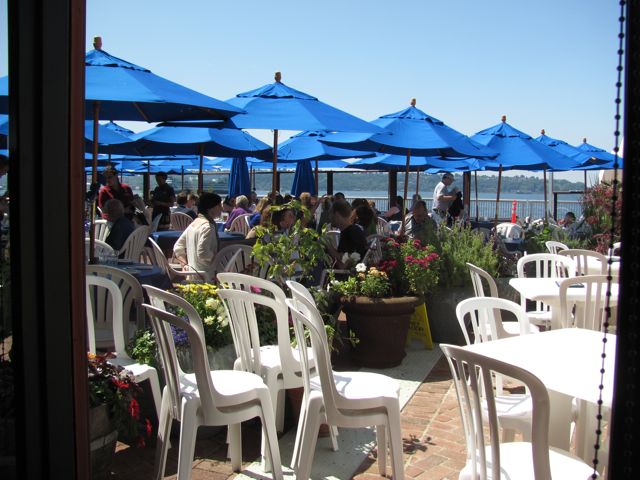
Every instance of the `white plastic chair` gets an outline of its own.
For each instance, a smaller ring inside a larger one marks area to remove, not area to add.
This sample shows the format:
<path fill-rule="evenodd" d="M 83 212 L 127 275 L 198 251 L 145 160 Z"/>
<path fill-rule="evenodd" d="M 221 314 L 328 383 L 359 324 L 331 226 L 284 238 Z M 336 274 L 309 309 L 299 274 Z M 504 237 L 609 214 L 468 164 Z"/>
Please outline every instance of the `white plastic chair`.
<path fill-rule="evenodd" d="M 94 221 L 94 235 L 95 233 L 94 239 L 104 241 L 108 235 L 108 224 L 106 219 L 99 219 Z"/>
<path fill-rule="evenodd" d="M 188 215 L 182 212 L 172 212 L 170 215 L 170 227 L 172 230 L 183 231 L 192 223 L 193 219 Z"/>
<path fill-rule="evenodd" d="M 106 254 L 113 254 L 114 252 L 113 248 L 107 243 L 96 238 L 94 241 L 94 251 L 95 257 L 99 257 Z M 90 258 L 90 239 L 85 237 L 85 258 L 88 259 Z"/>
<path fill-rule="evenodd" d="M 240 215 L 233 220 L 228 230 L 230 232 L 240 232 L 246 236 L 249 230 L 250 230 L 248 221 L 247 221 L 251 214 L 244 214 Z"/>
<path fill-rule="evenodd" d="M 242 464 L 241 422 L 260 416 L 266 443 L 262 448 L 267 450 L 276 479 L 283 479 L 280 455 L 274 417 L 268 388 L 259 376 L 249 372 L 233 370 L 209 370 L 203 327 L 200 317 L 189 303 L 177 296 L 154 287 L 144 285 L 152 305 L 145 305 L 157 338 L 159 352 L 167 383 L 163 392 L 157 442 L 154 478 L 159 480 L 164 477 L 172 420 L 180 421 L 180 437 L 177 479 L 190 479 L 198 427 L 202 425 L 218 426 L 229 425 L 229 455 L 234 472 L 240 471 Z M 176 355 L 171 325 L 183 330 L 188 336 L 194 368 L 194 374 L 185 374 L 180 368 Z M 186 320 L 166 311 L 166 304 L 182 309 L 188 315 Z"/>
<path fill-rule="evenodd" d="M 381 475 L 386 475 L 387 446 L 389 443 L 392 463 L 393 479 L 404 480 L 402 443 L 399 402 L 399 383 L 393 379 L 380 374 L 365 372 L 333 372 L 331 365 L 327 338 L 323 322 L 315 306 L 301 295 L 286 300 L 293 317 L 294 329 L 303 367 L 302 371 L 305 389 L 304 410 L 302 433 L 299 443 L 295 469 L 297 479 L 304 480 L 309 478 L 316 444 L 319 425 L 326 418 L 328 425 L 352 428 L 376 427 L 378 450 L 378 468 Z M 310 377 L 310 350 L 307 346 L 307 337 L 310 337 L 317 375 Z"/>
<path fill-rule="evenodd" d="M 125 342 L 132 338 L 136 329 L 143 329 L 145 318 L 142 305 L 144 300 L 142 287 L 136 278 L 124 270 L 114 267 L 103 265 L 87 265 L 85 274 L 103 277 L 115 282 L 119 288 L 122 297 L 123 321 L 123 333 Z M 96 325 L 96 347 L 102 349 L 113 349 L 115 345 L 113 331 L 111 307 L 108 292 L 104 290 L 93 291 L 94 312 Z"/>
<path fill-rule="evenodd" d="M 366 252 L 364 258 L 360 261 L 368 266 L 377 265 L 381 261 L 383 256 L 380 238 L 377 237 L 372 239 Z"/>
<path fill-rule="evenodd" d="M 377 218 L 376 229 L 376 233 L 382 235 L 388 236 L 391 232 L 391 228 L 389 224 L 384 218 L 380 217 Z"/>
<path fill-rule="evenodd" d="M 466 263 L 469 270 L 476 298 L 477 297 L 488 297 L 499 298 L 497 286 L 494 279 L 489 273 L 478 267 L 470 263 Z M 520 325 L 516 322 L 502 322 L 501 311 L 499 309 L 495 311 L 495 317 L 497 321 L 499 320 L 505 332 L 512 334 L 520 334 Z M 535 325 L 529 324 L 529 333 L 534 333 L 539 332 L 539 328 Z M 483 281 L 486 282 L 489 293 L 486 292 Z"/>
<path fill-rule="evenodd" d="M 231 244 L 233 245 L 228 245 L 220 249 L 217 253 L 213 261 L 209 270 L 209 274 L 213 277 L 217 276 L 218 273 L 226 271 L 226 269 L 232 259 L 237 252 L 242 250 L 244 253 L 242 259 L 246 255 L 250 257 L 252 248 L 251 246 L 239 244 Z"/>
<path fill-rule="evenodd" d="M 121 258 L 130 260 L 134 262 L 139 262 L 142 251 L 150 234 L 150 227 L 146 226 L 139 226 L 133 231 L 125 241 L 120 252 Z"/>
<path fill-rule="evenodd" d="M 218 279 L 224 290 L 219 290 L 218 293 L 227 310 L 238 357 L 233 367 L 259 374 L 265 381 L 272 395 L 272 402 L 275 409 L 277 430 L 282 431 L 284 423 L 284 389 L 302 387 L 301 367 L 300 362 L 295 357 L 290 338 L 288 309 L 285 302 L 286 297 L 281 288 L 272 282 L 245 274 L 227 272 L 218 274 Z M 271 310 L 275 314 L 277 329 L 278 345 L 260 345 L 257 322 L 254 309 L 254 305 L 261 305 Z M 260 294 L 252 293 L 260 290 Z M 272 298 L 266 296 L 267 291 Z"/>
<path fill-rule="evenodd" d="M 162 218 L 162 215 L 158 214 L 152 220 L 150 224 L 150 230 L 149 234 L 152 233 L 156 232 L 158 230 L 159 224 Z"/>
<path fill-rule="evenodd" d="M 159 266 L 168 276 L 172 283 L 177 283 L 185 281 L 196 283 L 201 283 L 207 281 L 208 275 L 206 271 L 186 270 L 182 270 L 180 265 L 175 265 L 170 264 L 164 253 L 157 243 L 150 237 L 148 240 L 150 247 L 145 247 L 148 253 L 148 257 L 151 262 L 151 264 Z"/>
<path fill-rule="evenodd" d="M 620 255 L 621 246 L 621 242 L 613 242 L 613 247 L 608 250 L 607 256 L 609 257 L 617 255 Z"/>
<path fill-rule="evenodd" d="M 558 252 L 562 255 L 572 259 L 575 264 L 575 271 L 574 275 L 589 275 L 589 267 L 588 262 L 589 258 L 595 259 L 595 262 L 600 262 L 600 270 L 599 274 L 606 274 L 607 270 L 607 257 L 601 253 L 590 250 L 582 249 L 569 249 Z"/>
<path fill-rule="evenodd" d="M 558 254 L 560 251 L 567 250 L 569 247 L 563 243 L 558 241 L 552 240 L 545 242 L 545 245 L 548 251 L 553 254 Z"/>
<path fill-rule="evenodd" d="M 606 299 L 605 294 L 607 290 L 608 283 L 606 275 L 587 275 L 585 276 L 573 277 L 561 280 L 559 284 L 560 310 L 560 320 L 563 328 L 573 327 L 601 331 L 605 313 L 605 303 Z M 584 293 L 585 302 L 575 305 L 568 299 L 567 293 L 575 288 L 579 288 L 581 294 Z"/>
<path fill-rule="evenodd" d="M 252 251 L 252 247 L 248 245 L 234 245 L 236 251 L 226 263 L 225 265 L 221 265 L 222 269 L 217 271 L 224 272 L 252 274 L 256 267 L 253 263 Z"/>
<path fill-rule="evenodd" d="M 577 478 L 588 478 L 592 472 L 591 467 L 582 461 L 566 452 L 550 447 L 548 442 L 550 410 L 548 393 L 544 385 L 536 376 L 525 370 L 481 355 L 456 346 L 441 344 L 440 347 L 448 360 L 455 386 L 467 447 L 467 462 L 459 476 L 460 480 L 493 479 L 530 479 L 543 480 Z M 514 442 L 500 443 L 497 412 L 492 381 L 494 374 L 501 374 L 515 379 L 524 384 L 530 392 L 533 407 L 530 438 L 532 442 Z M 484 402 L 486 405 L 487 416 L 482 414 Z"/>
<path fill-rule="evenodd" d="M 509 239 L 520 239 L 524 237 L 524 232 L 521 226 L 517 224 L 505 222 L 506 223 L 501 223 L 496 226 L 496 231 L 501 237 Z"/>
<path fill-rule="evenodd" d="M 529 276 L 541 278 L 566 278 L 573 275 L 575 270 L 575 264 L 569 257 L 547 253 L 539 253 L 526 255 L 519 259 L 517 263 L 517 274 L 520 279 Z M 549 328 L 551 321 L 551 311 L 549 306 L 541 302 L 535 302 L 534 310 L 526 312 L 531 323 L 544 326 Z M 521 306 L 526 310 L 527 301 L 525 297 L 521 295 Z M 527 275 L 527 273 L 533 273 L 533 275 Z"/>
<path fill-rule="evenodd" d="M 161 398 L 159 381 L 156 369 L 149 365 L 137 363 L 126 354 L 123 314 L 123 298 L 118 284 L 108 278 L 92 274 L 86 274 L 86 306 L 88 341 L 88 350 L 92 353 L 96 353 L 96 344 L 95 323 L 98 316 L 94 310 L 99 304 L 95 302 L 94 294 L 101 295 L 103 289 L 108 292 L 107 300 L 111 304 L 108 310 L 111 314 L 113 335 L 116 358 L 109 358 L 109 363 L 122 366 L 131 372 L 136 382 L 149 380 L 157 415 L 160 419 Z"/>

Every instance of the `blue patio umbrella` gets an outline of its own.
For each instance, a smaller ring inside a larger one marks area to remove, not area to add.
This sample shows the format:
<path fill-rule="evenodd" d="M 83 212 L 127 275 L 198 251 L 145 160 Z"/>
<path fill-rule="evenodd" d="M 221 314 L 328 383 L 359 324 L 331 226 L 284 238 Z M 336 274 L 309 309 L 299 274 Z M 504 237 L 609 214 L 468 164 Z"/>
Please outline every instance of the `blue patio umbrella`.
<path fill-rule="evenodd" d="M 410 171 L 426 171 L 431 169 L 451 171 L 471 171 L 483 169 L 481 160 L 472 158 L 419 157 L 412 157 L 410 159 Z M 356 168 L 368 170 L 402 170 L 406 169 L 406 159 L 404 156 L 387 154 L 378 154 L 376 156 L 355 161 L 348 166 L 351 168 Z"/>
<path fill-rule="evenodd" d="M 139 155 L 139 150 L 134 146 L 133 141 L 129 136 L 122 133 L 113 128 L 106 125 L 98 124 L 97 138 L 98 148 L 98 152 L 103 153 L 110 154 L 115 151 L 121 154 L 135 155 Z M 85 120 L 85 147 L 86 151 L 92 151 L 95 130 L 93 121 L 89 120 Z M 115 125 L 113 122 L 109 122 Z"/>
<path fill-rule="evenodd" d="M 298 161 L 315 160 L 315 176 L 314 180 L 316 193 L 318 190 L 318 181 L 319 161 L 326 162 L 324 161 L 352 158 L 360 158 L 370 156 L 374 156 L 374 154 L 360 151 L 340 148 L 329 145 L 319 140 L 332 136 L 331 133 L 326 131 L 306 131 L 293 136 L 278 147 L 278 157 L 280 161 Z"/>
<path fill-rule="evenodd" d="M 274 133 L 273 148 L 273 173 L 272 190 L 276 191 L 276 174 L 278 158 L 278 131 L 282 129 L 287 130 L 317 130 L 382 133 L 382 129 L 343 111 L 329 105 L 306 93 L 294 89 L 282 83 L 280 71 L 275 73 L 275 82 L 247 92 L 241 93 L 227 101 L 233 105 L 246 111 L 240 118 L 229 121 L 240 128 L 273 129 Z"/>
<path fill-rule="evenodd" d="M 497 158 L 485 161 L 485 169 L 499 171 L 498 180 L 498 186 L 495 217 L 497 222 L 502 172 L 506 169 L 533 170 L 543 170 L 545 181 L 545 205 L 547 200 L 546 195 L 546 170 L 569 170 L 577 163 L 570 158 L 556 151 L 552 148 L 540 142 L 535 141 L 531 136 L 513 127 L 506 122 L 506 116 L 503 116 L 500 123 L 475 134 L 471 139 L 494 150 L 499 153 Z"/>
<path fill-rule="evenodd" d="M 404 197 L 406 202 L 408 193 L 408 174 L 410 170 L 410 160 L 413 155 L 424 156 L 459 157 L 487 158 L 495 156 L 496 152 L 470 140 L 467 136 L 449 127 L 439 120 L 416 108 L 416 100 L 412 98 L 410 107 L 400 111 L 382 116 L 371 122 L 391 133 L 390 135 L 345 133 L 339 133 L 324 142 L 347 148 L 406 156 L 405 164 L 406 168 L 404 191 Z"/>
<path fill-rule="evenodd" d="M 574 166 L 579 166 L 586 162 L 590 161 L 593 157 L 587 153 L 586 153 L 562 140 L 557 139 L 547 136 L 545 131 L 543 128 L 539 137 L 535 138 L 536 141 L 552 148 L 556 151 L 574 160 L 575 162 Z"/>
<path fill-rule="evenodd" d="M 317 191 L 311 163 L 309 160 L 304 160 L 296 163 L 296 168 L 291 190 L 291 194 L 296 197 L 299 197 L 301 193 L 308 192 L 313 195 L 317 195 Z"/>
<path fill-rule="evenodd" d="M 164 126 L 166 127 L 157 127 L 131 136 L 135 141 L 136 148 L 144 155 L 171 154 L 198 154 L 202 160 L 205 156 L 230 156 L 234 157 L 251 156 L 265 159 L 270 157 L 270 147 L 247 133 L 235 128 L 201 128 Z M 198 188 L 199 193 L 203 190 L 203 182 L 202 171 L 199 175 Z"/>
<path fill-rule="evenodd" d="M 575 147 L 579 150 L 591 156 L 591 157 L 606 163 L 607 162 L 611 163 L 615 161 L 616 158 L 614 154 L 610 153 L 603 149 L 587 143 L 587 139 L 583 137 L 583 143 Z M 622 158 L 618 156 L 618 161 L 622 163 Z"/>
<path fill-rule="evenodd" d="M 229 178 L 228 189 L 228 195 L 233 198 L 242 195 L 249 197 L 251 192 L 251 187 L 249 173 L 246 159 L 239 157 L 241 158 L 234 158 L 233 160 Z"/>
<path fill-rule="evenodd" d="M 8 136 L 9 132 L 8 128 L 8 115 L 3 115 L 3 113 L 0 117 L 0 149 L 6 149 L 8 145 Z"/>

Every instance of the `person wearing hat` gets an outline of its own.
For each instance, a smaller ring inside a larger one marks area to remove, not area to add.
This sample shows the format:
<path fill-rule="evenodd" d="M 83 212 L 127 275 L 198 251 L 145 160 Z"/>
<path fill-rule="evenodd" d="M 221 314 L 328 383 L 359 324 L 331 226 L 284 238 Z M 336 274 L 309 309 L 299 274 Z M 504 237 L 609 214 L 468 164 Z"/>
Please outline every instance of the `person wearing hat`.
<path fill-rule="evenodd" d="M 432 208 L 433 214 L 433 218 L 439 226 L 442 221 L 446 221 L 447 213 L 452 203 L 456 198 L 458 190 L 457 188 L 449 188 L 455 179 L 451 173 L 444 173 L 441 181 L 436 186 L 434 190 Z"/>
<path fill-rule="evenodd" d="M 118 177 L 118 173 L 112 166 L 104 170 L 104 174 L 106 184 L 100 188 L 98 195 L 98 205 L 102 210 L 107 201 L 114 198 L 120 200 L 124 207 L 125 216 L 131 220 L 133 218 L 135 209 L 132 204 L 134 197 L 131 187 L 124 183 L 120 183 Z"/>
<path fill-rule="evenodd" d="M 209 272 L 213 263 L 218 250 L 218 244 L 217 227 L 214 219 L 220 215 L 222 210 L 222 201 L 219 195 L 205 191 L 200 197 L 198 208 L 198 216 L 181 235 L 174 246 L 174 255 L 183 266 L 185 270 L 193 270 Z"/>
<path fill-rule="evenodd" d="M 168 230 L 170 227 L 171 218 L 170 217 L 170 209 L 175 202 L 175 191 L 167 182 L 168 175 L 164 172 L 159 172 L 155 175 L 157 186 L 152 193 L 153 218 L 159 215 L 162 215 L 160 222 L 158 226 L 158 230 Z"/>

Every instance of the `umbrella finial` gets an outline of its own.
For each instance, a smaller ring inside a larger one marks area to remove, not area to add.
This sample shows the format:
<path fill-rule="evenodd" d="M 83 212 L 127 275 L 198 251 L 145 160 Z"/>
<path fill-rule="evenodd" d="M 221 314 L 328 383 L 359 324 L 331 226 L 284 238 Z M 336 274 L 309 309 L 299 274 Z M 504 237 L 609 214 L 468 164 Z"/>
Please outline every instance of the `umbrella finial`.
<path fill-rule="evenodd" d="M 93 40 L 93 45 L 95 50 L 102 50 L 102 40 L 101 36 L 95 36 Z"/>
<path fill-rule="evenodd" d="M 502 115 L 501 120 L 504 123 L 506 123 L 506 119 L 507 119 L 506 115 Z"/>
<path fill-rule="evenodd" d="M 276 82 L 280 83 L 281 81 L 281 72 L 277 71 L 279 72 L 275 72 L 275 77 L 274 77 Z"/>
<path fill-rule="evenodd" d="M 411 105 L 411 106 L 415 107 L 416 103 L 416 98 L 412 98 L 410 103 Z"/>
<path fill-rule="evenodd" d="M 585 136 L 583 139 L 583 143 L 587 143 L 587 139 Z"/>
<path fill-rule="evenodd" d="M 541 135 L 545 135 L 545 129 L 542 129 L 541 131 Z"/>

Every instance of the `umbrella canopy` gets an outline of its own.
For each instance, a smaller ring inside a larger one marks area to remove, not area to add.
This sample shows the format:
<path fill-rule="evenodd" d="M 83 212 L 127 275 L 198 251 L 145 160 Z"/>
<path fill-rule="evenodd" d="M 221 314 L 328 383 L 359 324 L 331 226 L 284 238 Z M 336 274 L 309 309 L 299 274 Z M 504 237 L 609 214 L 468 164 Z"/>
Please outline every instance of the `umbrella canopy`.
<path fill-rule="evenodd" d="M 234 158 L 233 160 L 229 178 L 229 184 L 228 193 L 229 197 L 236 197 L 240 195 L 244 195 L 250 198 L 251 187 L 247 162 L 244 158 Z"/>
<path fill-rule="evenodd" d="M 119 131 L 116 128 L 105 125 L 98 124 L 97 138 L 98 140 L 98 151 L 101 153 L 111 153 L 115 150 L 121 154 L 134 155 L 140 155 L 138 149 L 134 146 L 133 141 L 128 135 L 120 132 L 126 131 L 126 129 Z M 85 120 L 85 150 L 90 152 L 93 148 L 94 130 L 94 122 L 90 120 Z M 117 126 L 114 122 L 109 122 L 113 125 Z"/>
<path fill-rule="evenodd" d="M 374 154 L 361 151 L 341 148 L 329 145 L 321 141 L 332 136 L 331 132 L 323 131 L 305 131 L 293 136 L 278 147 L 278 157 L 280 161 L 325 160 L 329 160 L 353 158 L 361 158 L 374 155 Z"/>
<path fill-rule="evenodd" d="M 431 169 L 449 171 L 473 171 L 482 169 L 482 163 L 480 159 L 466 158 L 423 157 L 412 157 L 410 159 L 410 171 L 427 171 Z M 406 170 L 406 156 L 383 154 L 379 154 L 374 157 L 358 160 L 350 164 L 349 167 L 370 170 Z"/>
<path fill-rule="evenodd" d="M 0 149 L 6 149 L 8 145 L 9 123 L 8 119 L 8 115 L 0 115 Z"/>
<path fill-rule="evenodd" d="M 370 123 L 385 129 L 392 134 L 372 134 L 338 133 L 321 141 L 337 146 L 358 150 L 401 155 L 406 155 L 409 149 L 414 156 L 473 157 L 477 158 L 492 157 L 497 154 L 490 149 L 473 142 L 465 135 L 449 127 L 439 120 L 429 115 L 415 107 L 416 101 L 412 99 L 411 106 L 401 111 L 382 116 Z"/>
<path fill-rule="evenodd" d="M 528 170 L 569 170 L 575 165 L 575 161 L 540 142 L 535 141 L 532 137 L 506 123 L 506 115 L 499 124 L 478 132 L 471 139 L 494 150 L 499 153 L 498 157 L 486 161 L 485 168 L 489 170 L 507 170 L 511 169 Z"/>
<path fill-rule="evenodd" d="M 543 128 L 539 137 L 535 138 L 536 141 L 554 149 L 555 151 L 564 155 L 574 160 L 576 165 L 580 165 L 592 159 L 592 156 L 581 150 L 568 144 L 567 142 L 547 136 L 545 131 Z"/>
<path fill-rule="evenodd" d="M 247 113 L 240 118 L 229 121 L 240 128 L 274 129 L 273 145 L 273 168 L 272 191 L 276 191 L 276 171 L 278 159 L 278 130 L 317 130 L 383 133 L 382 129 L 343 111 L 329 105 L 308 94 L 294 89 L 282 83 L 280 71 L 275 73 L 275 82 L 250 91 L 239 94 L 234 98 L 227 101 L 235 106 L 244 109 Z"/>
<path fill-rule="evenodd" d="M 179 155 L 198 154 L 210 156 L 252 156 L 262 158 L 270 158 L 271 147 L 245 132 L 232 128 L 201 128 L 179 127 L 157 127 L 135 134 L 131 137 L 135 142 L 135 146 L 142 155 L 155 155 L 168 154 Z"/>
<path fill-rule="evenodd" d="M 291 189 L 291 194 L 296 197 L 299 197 L 301 193 L 308 192 L 313 195 L 317 195 L 316 184 L 310 160 L 298 161 Z"/>
<path fill-rule="evenodd" d="M 585 137 L 582 144 L 576 146 L 577 149 L 584 153 L 588 154 L 592 157 L 605 162 L 611 162 L 615 161 L 615 155 L 610 153 L 603 149 L 592 145 L 588 143 Z M 618 156 L 618 159 L 621 163 L 622 158 Z"/>

